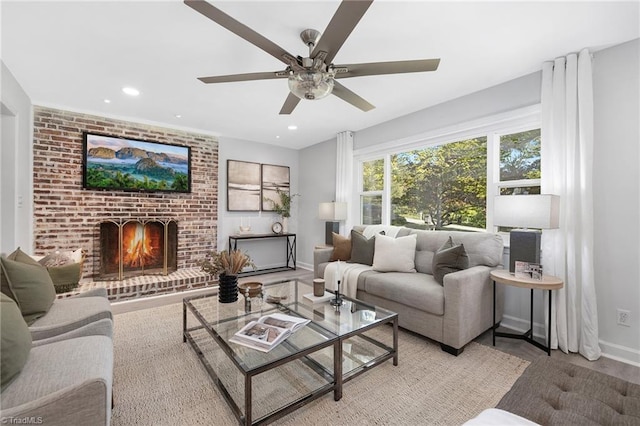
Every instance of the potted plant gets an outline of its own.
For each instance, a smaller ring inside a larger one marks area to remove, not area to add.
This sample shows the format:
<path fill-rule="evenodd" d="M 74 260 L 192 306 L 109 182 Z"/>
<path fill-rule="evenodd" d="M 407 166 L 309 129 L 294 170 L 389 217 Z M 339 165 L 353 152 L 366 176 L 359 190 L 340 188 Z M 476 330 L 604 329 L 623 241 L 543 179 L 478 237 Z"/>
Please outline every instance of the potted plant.
<path fill-rule="evenodd" d="M 205 259 L 200 262 L 201 270 L 208 273 L 212 276 L 217 276 L 219 280 L 219 301 L 222 303 L 231 303 L 236 301 L 238 297 L 238 289 L 237 285 L 238 275 L 244 268 L 248 266 L 255 269 L 255 265 L 248 254 L 239 250 L 235 250 L 229 251 L 225 250 L 219 252 L 211 251 L 206 255 Z"/>
<path fill-rule="evenodd" d="M 276 193 L 279 199 L 279 203 L 273 200 L 265 197 L 265 200 L 270 202 L 273 207 L 273 211 L 279 214 L 282 218 L 283 232 L 287 232 L 288 224 L 288 219 L 290 216 L 291 205 L 293 198 L 301 194 L 295 194 L 291 195 L 288 191 L 283 191 L 277 188 Z"/>

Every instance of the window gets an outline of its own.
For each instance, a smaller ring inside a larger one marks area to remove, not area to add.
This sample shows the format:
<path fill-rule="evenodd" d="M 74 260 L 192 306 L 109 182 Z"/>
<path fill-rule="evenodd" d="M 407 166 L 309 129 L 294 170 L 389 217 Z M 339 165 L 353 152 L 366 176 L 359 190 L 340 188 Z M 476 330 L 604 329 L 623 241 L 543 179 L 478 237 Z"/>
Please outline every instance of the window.
<path fill-rule="evenodd" d="M 487 137 L 480 137 L 392 155 L 391 160 L 391 224 L 423 229 L 447 229 L 486 228 L 487 160 Z"/>
<path fill-rule="evenodd" d="M 491 214 L 494 195 L 540 194 L 541 160 L 540 144 L 541 140 L 539 106 L 535 106 L 471 123 L 467 129 L 460 125 L 441 130 L 439 135 L 418 136 L 414 140 L 388 144 L 385 149 L 353 153 L 361 171 L 358 177 L 361 218 L 361 224 L 389 224 L 421 229 L 446 229 L 475 231 L 488 229 L 494 230 Z"/>
<path fill-rule="evenodd" d="M 514 195 L 537 194 L 541 193 L 540 179 L 541 175 L 541 132 L 539 128 L 499 136 L 499 178 L 497 184 L 496 195 Z M 508 232 L 512 228 L 504 227 L 498 227 L 498 232 Z"/>
<path fill-rule="evenodd" d="M 360 200 L 361 212 L 361 223 L 365 225 L 378 224 L 382 224 L 382 202 L 384 186 L 384 159 L 378 159 L 369 161 L 362 162 L 362 188 Z"/>

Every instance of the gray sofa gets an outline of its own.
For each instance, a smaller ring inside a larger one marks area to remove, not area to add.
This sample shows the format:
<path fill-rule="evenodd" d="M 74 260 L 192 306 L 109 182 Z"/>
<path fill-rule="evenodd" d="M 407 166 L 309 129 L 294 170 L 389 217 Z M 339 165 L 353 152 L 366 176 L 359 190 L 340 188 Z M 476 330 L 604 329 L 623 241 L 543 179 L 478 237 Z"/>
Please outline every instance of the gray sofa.
<path fill-rule="evenodd" d="M 417 234 L 415 258 L 416 273 L 367 271 L 360 274 L 357 281 L 357 298 L 391 310 L 398 313 L 400 326 L 439 342 L 443 350 L 455 355 L 460 354 L 466 344 L 492 327 L 493 292 L 490 271 L 502 263 L 503 241 L 498 234 L 454 231 L 427 231 L 402 228 L 396 237 Z M 442 285 L 435 280 L 432 274 L 432 262 L 434 254 L 450 237 L 457 244 L 463 244 L 469 258 L 469 268 L 446 274 Z M 322 278 L 333 251 L 332 246 L 314 249 L 314 277 Z M 498 286 L 496 301 L 496 322 L 502 319 L 504 296 L 502 286 Z M 356 226 L 353 230 L 363 232 L 364 226 Z"/>
<path fill-rule="evenodd" d="M 9 301 L 12 305 L 4 309 L 16 309 L 18 320 L 12 323 L 24 329 L 22 340 L 26 339 L 26 360 L 22 358 L 20 370 L 3 388 L 0 394 L 0 417 L 4 423 L 38 423 L 49 425 L 94 425 L 109 426 L 111 417 L 113 369 L 113 317 L 105 289 L 97 289 L 69 298 L 55 299 L 45 314 L 27 326 L 14 300 Z M 11 292 L 7 291 L 6 297 L 11 299 Z M 3 275 L 2 279 L 7 279 L 8 275 Z M 2 269 L 0 275 L 7 272 Z M 45 285 L 40 282 L 33 285 Z"/>

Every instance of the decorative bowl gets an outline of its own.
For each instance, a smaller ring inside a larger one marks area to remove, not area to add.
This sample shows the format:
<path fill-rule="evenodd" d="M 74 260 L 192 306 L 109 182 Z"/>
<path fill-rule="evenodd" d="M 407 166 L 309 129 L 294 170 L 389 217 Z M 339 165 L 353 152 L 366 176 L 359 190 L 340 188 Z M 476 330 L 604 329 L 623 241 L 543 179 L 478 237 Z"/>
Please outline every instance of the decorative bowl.
<path fill-rule="evenodd" d="M 238 288 L 239 292 L 246 297 L 248 292 L 248 296 L 252 298 L 257 297 L 262 293 L 262 283 L 258 282 L 248 282 L 244 283 L 238 284 Z"/>
<path fill-rule="evenodd" d="M 239 226 L 240 233 L 245 234 L 250 233 L 251 229 L 251 226 L 241 226 L 243 225 Z"/>

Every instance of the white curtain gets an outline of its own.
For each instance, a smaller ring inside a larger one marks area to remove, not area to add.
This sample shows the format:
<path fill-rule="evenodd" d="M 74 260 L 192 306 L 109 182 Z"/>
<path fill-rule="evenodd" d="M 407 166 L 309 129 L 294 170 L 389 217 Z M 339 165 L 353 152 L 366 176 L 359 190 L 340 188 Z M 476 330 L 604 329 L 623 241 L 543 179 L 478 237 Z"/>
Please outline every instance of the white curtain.
<path fill-rule="evenodd" d="M 559 348 L 564 352 L 578 352 L 590 360 L 598 359 L 601 353 L 598 343 L 598 323 L 593 265 L 593 188 L 592 184 L 593 152 L 593 97 L 591 55 L 586 48 L 578 54 L 572 54 L 544 64 L 542 72 L 542 193 L 560 195 L 560 228 L 556 230 L 545 230 L 543 234 L 542 261 L 546 273 L 562 278 L 565 284 L 563 289 L 556 291 L 552 311 L 553 325 L 551 339 L 552 348 Z"/>
<path fill-rule="evenodd" d="M 344 202 L 348 204 L 348 212 L 351 212 L 352 192 L 353 160 L 353 131 L 344 131 L 337 134 L 336 178 L 336 202 Z M 346 229 L 351 229 L 353 225 L 352 215 L 348 215 L 347 220 L 341 224 L 340 232 L 344 235 Z"/>

